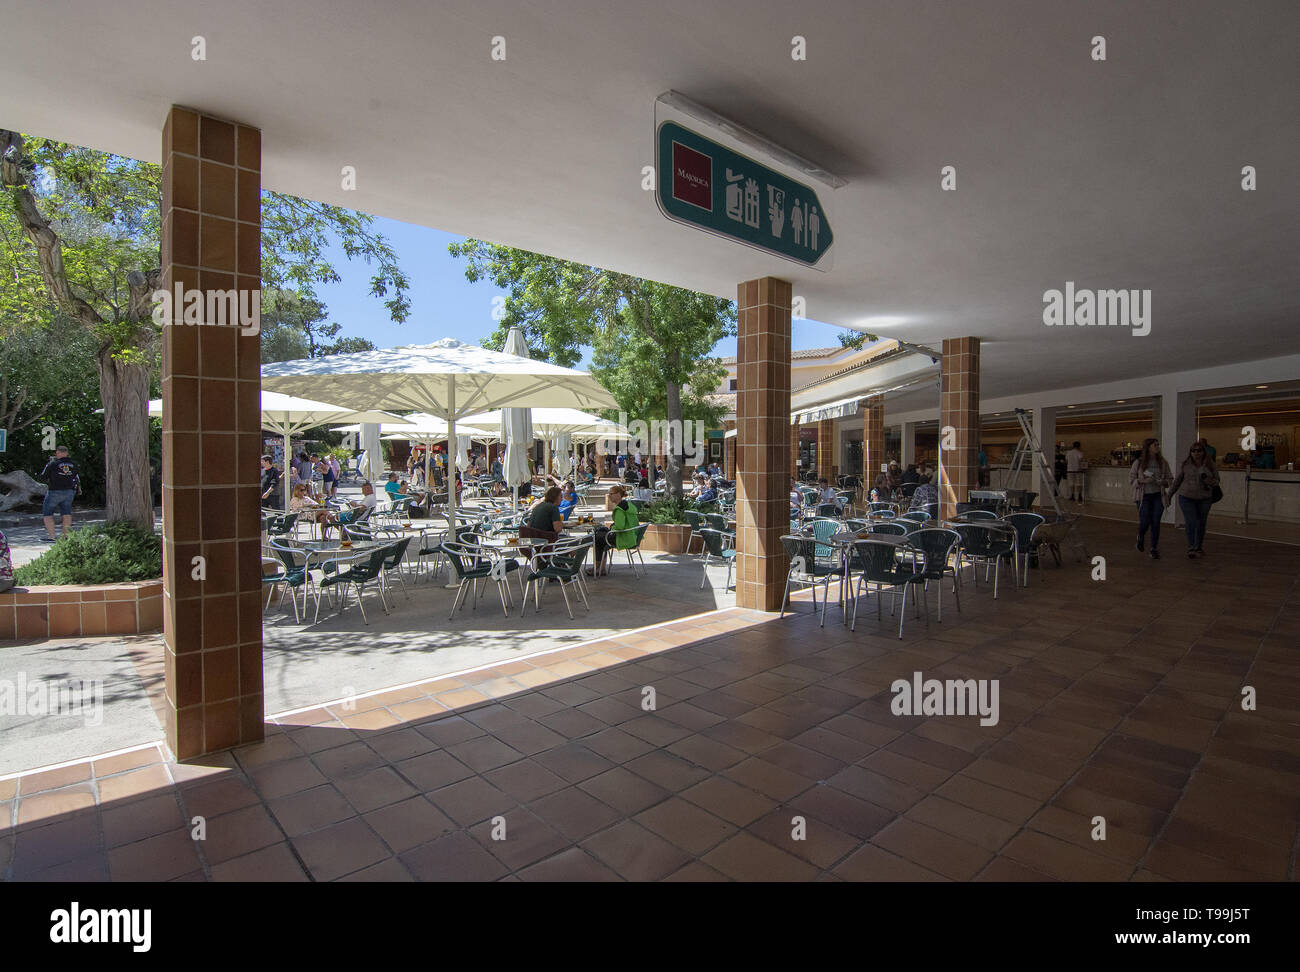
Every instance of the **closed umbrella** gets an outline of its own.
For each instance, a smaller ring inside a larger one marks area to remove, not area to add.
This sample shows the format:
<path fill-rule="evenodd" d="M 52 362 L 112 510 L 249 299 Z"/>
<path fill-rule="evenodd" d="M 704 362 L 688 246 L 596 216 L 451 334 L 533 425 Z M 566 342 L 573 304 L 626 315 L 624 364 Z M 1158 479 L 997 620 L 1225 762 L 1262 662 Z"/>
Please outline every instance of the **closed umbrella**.
<path fill-rule="evenodd" d="M 518 487 L 531 479 L 530 457 L 533 435 L 531 410 L 520 408 L 501 409 L 500 427 L 507 444 L 506 457 L 503 472 L 506 483 L 511 492 L 512 509 L 517 506 Z M 530 358 L 525 338 L 520 327 L 511 327 L 503 347 L 503 352 L 524 358 Z"/>

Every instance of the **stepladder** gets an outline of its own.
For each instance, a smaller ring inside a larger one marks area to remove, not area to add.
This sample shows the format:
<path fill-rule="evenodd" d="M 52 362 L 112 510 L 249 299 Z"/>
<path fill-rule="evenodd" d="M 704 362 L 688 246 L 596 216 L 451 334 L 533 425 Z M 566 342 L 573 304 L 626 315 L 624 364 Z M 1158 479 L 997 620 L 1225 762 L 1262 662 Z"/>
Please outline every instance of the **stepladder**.
<path fill-rule="evenodd" d="M 1016 407 L 1015 415 L 1022 433 L 1013 456 L 1008 482 L 1017 483 L 1022 471 L 1028 472 L 1031 485 L 1034 470 L 1038 471 L 1044 484 L 1051 487 L 1043 490 L 1054 512 L 1054 522 L 1067 524 L 1060 541 L 1061 546 L 1068 547 L 1084 561 L 1090 560 L 1086 545 L 1078 530 L 1079 514 L 1066 514 L 1061 506 L 1058 491 L 1055 487 L 1055 472 L 1045 456 L 1038 438 L 1033 429 L 1031 416 L 1027 410 Z"/>

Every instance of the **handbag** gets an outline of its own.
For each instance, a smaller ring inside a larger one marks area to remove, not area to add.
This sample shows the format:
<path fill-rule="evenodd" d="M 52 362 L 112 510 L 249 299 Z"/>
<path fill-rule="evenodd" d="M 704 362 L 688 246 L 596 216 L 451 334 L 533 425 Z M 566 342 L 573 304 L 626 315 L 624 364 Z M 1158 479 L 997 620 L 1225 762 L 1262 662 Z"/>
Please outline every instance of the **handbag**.
<path fill-rule="evenodd" d="M 1210 500 L 1212 505 L 1217 503 L 1222 500 L 1224 495 L 1220 485 L 1216 483 L 1212 486 Z"/>

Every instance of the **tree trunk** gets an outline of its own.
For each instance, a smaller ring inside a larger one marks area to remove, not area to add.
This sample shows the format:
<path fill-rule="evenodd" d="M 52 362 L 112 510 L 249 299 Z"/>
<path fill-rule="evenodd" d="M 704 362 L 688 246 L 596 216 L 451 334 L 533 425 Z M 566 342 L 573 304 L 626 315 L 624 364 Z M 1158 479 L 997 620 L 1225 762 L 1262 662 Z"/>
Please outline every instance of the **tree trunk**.
<path fill-rule="evenodd" d="M 154 529 L 154 515 L 149 476 L 149 421 L 147 414 L 152 365 L 148 360 L 113 358 L 110 348 L 103 348 L 97 356 L 101 400 L 104 408 L 106 472 L 106 515 L 108 521 L 128 521 L 146 529 Z M 75 456 L 77 443 L 68 443 Z"/>
<path fill-rule="evenodd" d="M 668 381 L 665 386 L 666 396 L 666 408 L 670 437 L 665 474 L 667 482 L 667 492 L 670 497 L 682 498 L 683 462 L 684 439 L 682 425 L 681 391 L 679 383 Z"/>

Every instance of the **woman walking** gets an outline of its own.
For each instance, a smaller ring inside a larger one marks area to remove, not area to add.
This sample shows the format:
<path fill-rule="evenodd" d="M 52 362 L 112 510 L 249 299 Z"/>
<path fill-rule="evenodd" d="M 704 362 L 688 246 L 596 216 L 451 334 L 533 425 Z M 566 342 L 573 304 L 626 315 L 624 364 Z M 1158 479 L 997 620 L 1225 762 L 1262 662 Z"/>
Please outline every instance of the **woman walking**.
<path fill-rule="evenodd" d="M 1139 514 L 1139 529 L 1136 547 L 1140 551 L 1144 550 L 1145 537 L 1149 528 L 1151 535 L 1150 557 L 1159 559 L 1158 548 L 1161 518 L 1166 504 L 1166 493 L 1172 481 L 1171 468 L 1161 453 L 1159 441 L 1154 437 L 1145 438 L 1139 458 L 1132 464 L 1130 478 L 1134 498 Z"/>
<path fill-rule="evenodd" d="M 1170 489 L 1176 493 L 1185 523 L 1188 545 L 1188 557 L 1194 559 L 1204 556 L 1203 545 L 1208 517 L 1213 500 L 1213 489 L 1219 482 L 1218 470 L 1214 460 L 1208 455 L 1205 440 L 1201 439 L 1192 445 Z"/>

